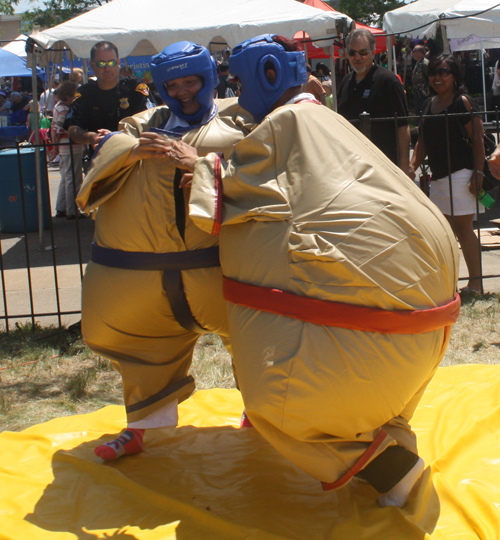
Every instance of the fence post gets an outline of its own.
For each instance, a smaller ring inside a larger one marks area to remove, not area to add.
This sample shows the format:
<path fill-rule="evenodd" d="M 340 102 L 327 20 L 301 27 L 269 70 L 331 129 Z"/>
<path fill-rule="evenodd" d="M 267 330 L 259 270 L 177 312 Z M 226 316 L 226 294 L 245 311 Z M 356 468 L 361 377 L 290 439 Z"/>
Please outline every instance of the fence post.
<path fill-rule="evenodd" d="M 360 123 L 360 130 L 367 138 L 371 140 L 371 118 L 369 113 L 365 112 L 364 112 L 359 115 Z"/>

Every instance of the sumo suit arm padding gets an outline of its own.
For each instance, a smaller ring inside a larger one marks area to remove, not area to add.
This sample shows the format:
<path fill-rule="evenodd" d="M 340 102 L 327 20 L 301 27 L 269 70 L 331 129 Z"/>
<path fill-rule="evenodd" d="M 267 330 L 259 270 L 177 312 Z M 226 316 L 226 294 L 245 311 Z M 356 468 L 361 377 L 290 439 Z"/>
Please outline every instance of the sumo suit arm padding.
<path fill-rule="evenodd" d="M 116 134 L 115 136 L 120 136 L 122 144 L 123 152 L 114 160 L 109 160 L 106 167 L 101 167 L 98 174 L 95 174 L 91 167 L 83 183 L 76 199 L 77 204 L 81 210 L 87 213 L 95 209 L 116 193 L 128 179 L 133 168 L 133 164 L 124 169 L 123 165 L 136 145 L 137 141 L 128 136 L 126 140 L 122 134 Z"/>
<path fill-rule="evenodd" d="M 79 208 L 87 213 L 95 209 L 120 190 L 120 189 L 129 178 L 135 164 L 124 167 L 124 164 L 137 144 L 138 139 L 143 131 L 147 131 L 149 122 L 161 122 L 167 119 L 170 113 L 167 107 L 149 109 L 132 117 L 124 118 L 119 125 L 120 131 L 112 134 L 98 149 L 94 156 L 90 167 L 76 199 Z M 113 159 L 105 160 L 96 158 L 102 152 L 106 152 L 111 138 L 117 136 L 121 136 L 119 144 L 119 152 L 113 152 Z M 91 166 L 97 160 L 98 167 Z M 123 133 L 129 137 L 122 137 Z"/>
<path fill-rule="evenodd" d="M 223 188 L 224 202 L 224 224 L 231 224 L 243 223 L 249 220 L 266 221 L 279 221 L 291 219 L 291 210 L 280 188 L 276 175 L 275 156 L 275 148 L 272 130 L 264 130 L 262 123 L 259 127 L 259 137 L 244 140 L 247 144 L 239 145 L 232 154 L 230 164 L 221 158 L 221 179 L 223 183 L 225 178 L 232 178 Z M 190 197 L 190 216 L 200 229 L 211 232 L 216 218 L 216 199 L 218 194 L 216 186 L 217 154 L 211 154 L 196 161 Z M 238 168 L 238 177 L 234 174 Z"/>

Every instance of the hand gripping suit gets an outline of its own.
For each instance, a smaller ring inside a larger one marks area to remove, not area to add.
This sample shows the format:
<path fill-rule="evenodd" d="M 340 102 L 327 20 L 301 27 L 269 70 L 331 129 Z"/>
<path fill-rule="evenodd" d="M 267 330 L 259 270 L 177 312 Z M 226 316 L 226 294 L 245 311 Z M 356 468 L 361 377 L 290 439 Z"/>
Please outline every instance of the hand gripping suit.
<path fill-rule="evenodd" d="M 237 145 L 228 164 L 213 153 L 196 161 L 190 199 L 190 214 L 196 225 L 208 232 L 220 230 L 220 252 L 234 361 L 248 416 L 258 431 L 282 454 L 331 490 L 342 486 L 355 475 L 364 475 L 382 494 L 398 482 L 391 471 L 398 468 L 398 449 L 412 455 L 417 453 L 416 438 L 408 423 L 446 348 L 451 325 L 458 317 L 459 301 L 455 295 L 458 272 L 458 257 L 455 239 L 444 217 L 419 189 L 372 144 L 339 115 L 311 102 L 279 106 L 255 130 Z M 412 467 L 412 463 L 400 469 L 399 480 Z M 369 475 L 370 464 L 377 462 L 376 472 Z"/>
<path fill-rule="evenodd" d="M 124 168 L 125 162 L 142 132 L 162 125 L 172 112 L 166 107 L 158 107 L 126 119 L 120 125 L 121 132 L 112 133 L 99 148 L 77 199 L 79 206 L 86 211 L 98 208 L 92 259 L 87 268 L 83 282 L 82 319 L 83 337 L 92 350 L 111 359 L 122 375 L 124 396 L 129 424 L 143 419 L 171 402 L 187 398 L 194 389 L 194 379 L 188 375 L 193 349 L 200 332 L 212 332 L 228 336 L 226 308 L 222 295 L 221 271 L 218 266 L 217 239 L 195 227 L 185 211 L 182 189 L 177 186 L 182 173 L 164 159 L 150 158 Z M 236 99 L 220 101 L 218 115 L 206 124 L 186 133 L 182 140 L 196 147 L 202 155 L 215 151 L 229 153 L 235 143 L 248 132 L 243 126 L 242 111 Z M 143 261 L 146 253 L 149 257 L 146 268 Z M 132 269 L 136 259 L 140 259 L 137 269 Z M 120 261 L 123 255 L 128 269 Z"/>

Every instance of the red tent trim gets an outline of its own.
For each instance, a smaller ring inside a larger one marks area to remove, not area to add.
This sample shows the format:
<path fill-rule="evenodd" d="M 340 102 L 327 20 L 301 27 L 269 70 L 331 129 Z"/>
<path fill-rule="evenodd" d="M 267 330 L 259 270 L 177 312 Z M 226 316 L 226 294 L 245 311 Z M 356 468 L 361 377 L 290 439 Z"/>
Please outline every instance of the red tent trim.
<path fill-rule="evenodd" d="M 383 52 L 387 49 L 385 30 L 370 27 L 356 21 L 356 29 L 367 29 L 374 35 L 376 44 L 375 53 L 376 54 Z M 321 41 L 316 43 L 312 42 L 307 42 L 306 45 L 308 59 L 323 59 L 331 57 L 326 53 L 320 44 L 324 44 L 326 42 Z M 340 13 L 321 0 L 305 0 L 300 3 L 325 11 L 332 11 L 336 13 Z M 309 40 L 309 35 L 304 32 L 298 32 L 294 35 L 294 39 L 300 43 L 302 50 L 304 40 Z M 338 58 L 338 47 L 335 47 L 335 57 Z"/>

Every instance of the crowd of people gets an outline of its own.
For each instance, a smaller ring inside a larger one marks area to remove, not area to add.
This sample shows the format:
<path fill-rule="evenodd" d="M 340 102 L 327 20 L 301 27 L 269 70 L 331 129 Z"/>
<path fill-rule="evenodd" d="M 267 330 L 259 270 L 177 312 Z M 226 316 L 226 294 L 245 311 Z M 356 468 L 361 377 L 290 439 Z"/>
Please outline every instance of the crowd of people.
<path fill-rule="evenodd" d="M 7 120 L 6 125 L 25 125 L 27 120 L 29 109 L 29 105 L 31 100 L 29 96 L 25 94 L 16 91 L 10 92 L 5 85 L 0 91 L 0 116 L 5 117 Z"/>

